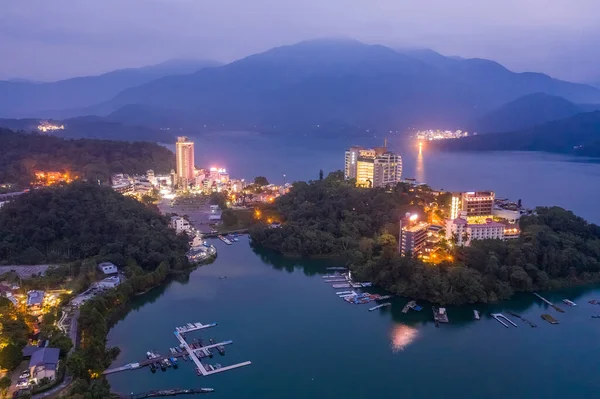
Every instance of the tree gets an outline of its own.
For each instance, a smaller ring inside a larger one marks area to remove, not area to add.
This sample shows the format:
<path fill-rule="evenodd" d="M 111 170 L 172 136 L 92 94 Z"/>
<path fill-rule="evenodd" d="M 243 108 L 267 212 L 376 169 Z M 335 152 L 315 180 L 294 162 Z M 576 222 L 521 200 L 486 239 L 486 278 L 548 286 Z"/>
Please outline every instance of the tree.
<path fill-rule="evenodd" d="M 0 379 L 0 393 L 1 391 L 3 397 L 5 397 L 9 388 L 10 388 L 11 384 L 12 384 L 10 376 L 6 375 Z"/>
<path fill-rule="evenodd" d="M 68 357 L 66 361 L 66 365 L 68 372 L 76 378 L 84 378 L 88 377 L 84 358 L 83 354 L 80 350 L 76 350 Z"/>
<path fill-rule="evenodd" d="M 63 334 L 54 334 L 50 339 L 50 346 L 55 348 L 59 348 L 61 355 L 66 355 L 70 351 L 73 346 L 73 344 L 70 338 Z"/>
<path fill-rule="evenodd" d="M 238 218 L 235 212 L 231 210 L 224 210 L 221 216 L 221 219 L 224 225 L 227 226 L 236 226 L 238 223 Z"/>
<path fill-rule="evenodd" d="M 266 177 L 262 176 L 258 176 L 254 178 L 254 184 L 258 186 L 265 186 L 269 185 L 269 183 Z"/>
<path fill-rule="evenodd" d="M 324 174 L 323 169 L 320 169 L 319 174 L 319 180 L 323 180 L 323 176 Z"/>
<path fill-rule="evenodd" d="M 21 362 L 23 358 L 22 351 L 20 347 L 14 344 L 9 344 L 0 351 L 0 367 L 7 369 L 10 371 L 14 370 Z"/>

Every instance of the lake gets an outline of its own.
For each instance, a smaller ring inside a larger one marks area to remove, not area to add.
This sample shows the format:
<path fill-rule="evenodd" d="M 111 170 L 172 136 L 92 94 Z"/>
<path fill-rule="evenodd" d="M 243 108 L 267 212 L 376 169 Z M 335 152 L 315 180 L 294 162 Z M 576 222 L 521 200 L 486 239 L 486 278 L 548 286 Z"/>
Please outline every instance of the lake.
<path fill-rule="evenodd" d="M 368 313 L 369 305 L 350 305 L 336 297 L 335 290 L 321 280 L 327 266 L 339 266 L 328 262 L 287 259 L 272 253 L 252 250 L 246 237 L 229 247 L 216 240 L 218 260 L 135 300 L 131 311 L 109 331 L 109 345 L 122 348 L 115 366 L 141 360 L 149 349 L 165 354 L 175 344 L 174 327 L 191 322 L 218 322 L 219 326 L 189 336 L 234 341 L 223 358 L 217 355 L 209 363 L 232 364 L 250 359 L 251 366 L 207 377 L 197 377 L 190 362 L 181 362 L 179 369 L 152 374 L 148 368 L 109 376 L 113 390 L 124 393 L 163 388 L 215 388 L 214 398 L 232 398 L 408 398 L 592 398 L 600 391 L 600 379 L 596 378 L 599 349 L 600 319 L 591 318 L 600 308 L 587 302 L 600 296 L 600 287 L 594 286 L 542 294 L 556 303 L 567 297 L 579 304 L 573 308 L 561 305 L 567 313 L 558 313 L 528 293 L 490 306 L 448 307 L 451 324 L 434 327 L 429 304 L 420 312 L 400 313 L 407 299 L 395 298 L 392 306 Z M 447 190 L 496 190 L 498 197 L 521 198 L 526 206 L 559 204 L 594 222 L 600 222 L 598 209 L 600 165 L 589 160 L 541 153 L 438 153 L 390 139 L 390 147 L 403 155 L 405 175 Z M 197 165 L 227 167 L 233 177 L 251 178 L 262 174 L 275 183 L 304 179 L 316 179 L 321 168 L 327 172 L 343 167 L 343 153 L 348 144 L 375 145 L 378 140 L 296 140 L 290 144 L 281 139 L 243 133 L 232 133 L 227 136 L 195 138 Z M 519 327 L 505 328 L 488 315 L 502 310 L 516 312 L 539 325 L 535 329 L 512 317 Z M 561 322 L 552 326 L 539 317 L 548 312 Z M 473 321 L 472 309 L 481 310 L 483 320 Z"/>
<path fill-rule="evenodd" d="M 558 205 L 574 211 L 579 215 L 600 224 L 600 211 L 596 202 L 600 196 L 600 160 L 536 152 L 437 152 L 425 147 L 420 152 L 414 142 L 391 136 L 388 140 L 388 147 L 403 156 L 403 176 L 415 178 L 421 182 L 425 182 L 434 188 L 452 191 L 473 191 L 494 190 L 499 198 L 522 199 L 525 206 L 532 207 L 539 205 Z M 198 167 L 226 167 L 232 178 L 243 178 L 250 180 L 259 175 L 266 176 L 270 182 L 280 184 L 287 181 L 318 179 L 320 168 L 326 173 L 344 168 L 344 151 L 351 145 L 374 146 L 383 144 L 383 137 L 330 139 L 326 137 L 296 137 L 267 135 L 249 132 L 220 132 L 191 138 L 195 143 L 195 161 Z"/>
<path fill-rule="evenodd" d="M 180 361 L 179 369 L 153 373 L 147 368 L 109 376 L 113 390 L 124 393 L 163 388 L 215 388 L 214 398 L 398 398 L 452 397 L 471 398 L 593 398 L 600 388 L 600 381 L 597 377 L 598 339 L 600 320 L 589 317 L 600 312 L 600 306 L 588 304 L 588 300 L 600 297 L 600 289 L 590 287 L 543 294 L 549 299 L 558 303 L 564 298 L 571 298 L 578 306 L 571 308 L 559 303 L 566 313 L 557 313 L 530 294 L 489 306 L 448 307 L 450 323 L 437 328 L 433 325 L 430 307 L 425 304 L 422 312 L 400 313 L 407 299 L 393 299 L 391 307 L 369 312 L 370 305 L 350 305 L 336 297 L 335 290 L 321 280 L 328 262 L 292 260 L 267 252 L 254 252 L 244 236 L 240 242 L 228 247 L 217 240 L 218 257 L 215 263 L 199 268 L 182 281 L 173 281 L 136 300 L 132 311 L 109 332 L 109 345 L 120 346 L 122 350 L 114 366 L 141 360 L 149 349 L 165 354 L 175 344 L 174 327 L 191 322 L 217 322 L 218 326 L 188 336 L 234 341 L 223 358 L 217 354 L 209 363 L 231 364 L 251 360 L 250 366 L 207 377 L 196 377 L 192 363 Z M 512 317 L 519 327 L 506 328 L 490 317 L 489 312 L 513 310 L 537 324 L 536 329 Z M 561 323 L 552 326 L 539 317 L 547 311 Z M 474 322 L 471 311 L 476 308 L 483 312 L 482 320 Z"/>

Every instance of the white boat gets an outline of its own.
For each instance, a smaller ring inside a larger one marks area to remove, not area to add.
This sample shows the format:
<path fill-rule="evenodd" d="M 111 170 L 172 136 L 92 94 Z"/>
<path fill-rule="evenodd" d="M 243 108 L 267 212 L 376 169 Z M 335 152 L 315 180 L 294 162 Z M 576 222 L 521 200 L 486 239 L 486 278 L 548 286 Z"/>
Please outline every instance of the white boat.
<path fill-rule="evenodd" d="M 575 303 L 568 299 L 563 299 L 563 302 L 569 306 L 574 307 L 572 306 L 577 306 L 576 303 Z"/>
<path fill-rule="evenodd" d="M 480 320 L 480 314 L 478 310 L 473 310 L 474 315 L 474 319 L 476 320 Z"/>

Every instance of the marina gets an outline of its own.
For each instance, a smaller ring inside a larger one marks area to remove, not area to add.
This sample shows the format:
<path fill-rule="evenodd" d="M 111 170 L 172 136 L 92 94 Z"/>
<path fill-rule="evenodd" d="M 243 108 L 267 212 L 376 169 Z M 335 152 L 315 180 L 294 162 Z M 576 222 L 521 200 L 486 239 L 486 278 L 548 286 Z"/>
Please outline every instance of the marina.
<path fill-rule="evenodd" d="M 133 370 L 148 366 L 153 373 L 159 368 L 164 371 L 169 367 L 178 368 L 177 358 L 181 357 L 185 360 L 190 359 L 195 365 L 197 375 L 205 376 L 246 366 L 252 363 L 249 361 L 243 362 L 224 367 L 219 364 L 218 367 L 201 363 L 200 358 L 213 357 L 211 349 L 215 348 L 221 355 L 225 354 L 225 345 L 234 344 L 231 340 L 221 342 L 217 342 L 211 337 L 209 345 L 204 346 L 201 338 L 188 343 L 186 336 L 187 334 L 216 326 L 216 323 L 204 324 L 197 322 L 174 328 L 174 334 L 179 343 L 178 348 L 169 348 L 170 356 L 163 356 L 153 351 L 146 352 L 146 359 L 139 362 L 127 364 L 123 366 L 105 370 L 102 374 L 107 375 L 129 370 Z"/>

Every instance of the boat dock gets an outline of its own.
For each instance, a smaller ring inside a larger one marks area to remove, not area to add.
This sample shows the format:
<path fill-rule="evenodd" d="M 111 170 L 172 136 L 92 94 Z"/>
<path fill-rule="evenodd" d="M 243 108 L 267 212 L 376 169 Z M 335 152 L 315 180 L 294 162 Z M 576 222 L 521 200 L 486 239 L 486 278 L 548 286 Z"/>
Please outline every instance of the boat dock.
<path fill-rule="evenodd" d="M 564 310 L 563 310 L 551 302 L 540 295 L 536 293 L 533 293 L 533 294 L 547 304 L 552 307 L 559 312 L 564 313 Z"/>
<path fill-rule="evenodd" d="M 434 322 L 436 327 L 439 327 L 439 323 L 449 323 L 449 319 L 445 308 L 439 308 L 439 309 L 432 305 L 432 309 L 434 318 Z"/>
<path fill-rule="evenodd" d="M 403 308 L 401 312 L 407 314 L 410 309 L 411 308 L 416 305 L 416 301 L 412 300 L 414 301 L 409 301 Z"/>
<path fill-rule="evenodd" d="M 513 316 L 520 319 L 524 322 L 528 324 L 533 328 L 537 327 L 538 326 L 534 323 L 525 318 L 518 314 L 509 311 L 508 313 Z"/>
<path fill-rule="evenodd" d="M 176 327 L 174 334 L 179 343 L 179 347 L 182 351 L 177 351 L 166 356 L 160 356 L 152 357 L 136 363 L 130 363 L 123 366 L 105 370 L 102 374 L 106 375 L 128 370 L 132 370 L 137 369 L 157 363 L 162 364 L 162 362 L 171 358 L 176 359 L 180 357 L 188 357 L 194 362 L 198 375 L 206 376 L 233 369 L 245 366 L 250 365 L 251 361 L 248 361 L 223 367 L 213 367 L 209 365 L 204 366 L 198 357 L 208 357 L 212 355 L 210 349 L 215 348 L 221 353 L 224 353 L 224 346 L 232 344 L 234 341 L 229 340 L 208 345 L 195 347 L 196 345 L 190 346 L 185 338 L 185 334 L 211 327 L 216 326 L 216 323 L 207 324 L 197 323 L 190 323 L 181 327 Z"/>
<path fill-rule="evenodd" d="M 501 313 L 495 313 L 490 315 L 497 320 L 500 323 L 507 328 L 509 328 L 509 324 L 508 326 L 504 321 L 508 322 L 509 323 L 515 327 L 518 327 L 516 323 L 515 323 L 511 320 Z"/>
<path fill-rule="evenodd" d="M 391 304 L 390 302 L 386 302 L 386 303 L 381 304 L 368 309 L 370 312 L 384 307 L 391 306 Z"/>
<path fill-rule="evenodd" d="M 541 317 L 545 320 L 551 324 L 559 324 L 558 320 L 555 319 L 555 318 L 548 314 L 542 314 Z"/>

